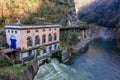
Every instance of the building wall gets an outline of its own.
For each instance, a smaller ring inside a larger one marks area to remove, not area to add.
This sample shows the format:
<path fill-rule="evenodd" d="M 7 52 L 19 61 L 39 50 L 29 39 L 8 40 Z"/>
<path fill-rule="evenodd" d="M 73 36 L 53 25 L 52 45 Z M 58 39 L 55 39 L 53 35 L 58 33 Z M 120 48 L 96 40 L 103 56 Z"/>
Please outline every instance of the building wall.
<path fill-rule="evenodd" d="M 28 49 L 27 43 L 27 39 L 28 37 L 32 37 L 33 43 L 33 47 L 35 42 L 35 37 L 38 36 L 39 36 L 40 40 L 40 44 L 38 46 L 47 44 L 52 43 L 59 41 L 59 28 L 41 28 L 39 29 L 28 29 L 22 30 L 21 31 L 21 49 L 24 48 L 24 49 Z M 57 34 L 57 38 L 54 42 L 54 39 L 52 42 L 48 42 L 48 35 L 51 34 L 53 35 L 55 33 Z M 43 44 L 42 41 L 42 36 L 45 35 L 46 35 L 46 43 Z M 28 30 L 31 32 L 29 33 L 27 33 Z M 45 31 L 42 30 L 45 29 Z M 38 32 L 35 31 L 38 30 Z M 50 29 L 52 30 L 49 30 Z M 55 31 L 55 29 L 56 29 L 56 30 Z"/>
<path fill-rule="evenodd" d="M 20 48 L 21 46 L 21 42 L 20 41 L 21 37 L 20 30 L 14 29 L 6 29 L 6 36 L 7 42 L 9 45 L 10 47 L 11 43 L 11 40 L 10 39 L 14 37 L 12 37 L 13 35 L 16 40 L 16 48 Z M 17 33 L 15 33 L 16 30 Z M 13 31 L 13 32 L 12 33 L 12 31 Z"/>
<path fill-rule="evenodd" d="M 43 50 L 40 50 L 40 55 L 37 55 L 38 58 L 46 55 L 49 53 L 50 53 L 49 47 L 51 46 L 52 47 L 52 51 L 58 49 L 60 48 L 60 44 L 59 43 L 55 43 L 53 44 L 47 45 L 45 49 L 46 51 L 46 52 L 45 54 Z M 30 52 L 24 52 L 26 53 L 22 53 L 22 57 L 24 61 L 25 58 L 27 58 L 31 57 L 27 54 Z M 36 54 L 37 50 L 33 51 L 32 49 L 32 53 L 31 56 L 34 56 L 34 51 Z M 56 49 L 55 49 L 54 45 L 56 45 Z M 32 59 L 31 58 L 31 60 L 32 60 Z"/>

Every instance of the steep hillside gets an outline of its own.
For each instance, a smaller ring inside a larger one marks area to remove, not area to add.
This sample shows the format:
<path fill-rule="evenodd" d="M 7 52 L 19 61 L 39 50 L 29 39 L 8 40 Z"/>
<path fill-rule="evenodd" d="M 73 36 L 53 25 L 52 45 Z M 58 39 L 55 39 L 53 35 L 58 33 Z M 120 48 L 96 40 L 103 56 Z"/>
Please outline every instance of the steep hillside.
<path fill-rule="evenodd" d="M 88 4 L 79 8 L 79 19 L 84 20 L 82 21 L 87 21 L 89 23 L 93 23 L 104 26 L 113 27 L 119 27 L 120 25 L 120 0 L 108 0 L 110 1 L 106 0 L 91 0 L 92 1 Z M 89 1 L 91 1 L 89 0 L 87 0 Z"/>
<path fill-rule="evenodd" d="M 0 23 L 3 24 L 3 23 L 10 24 L 17 23 L 15 22 L 19 21 L 23 24 L 37 24 L 54 23 L 60 23 L 60 22 L 64 25 L 66 25 L 70 23 L 74 23 L 77 19 L 75 10 L 74 5 L 74 1 L 72 0 L 23 0 L 25 1 L 21 0 L 0 0 Z"/>
<path fill-rule="evenodd" d="M 103 26 L 116 28 L 116 41 L 118 45 L 117 46 L 119 49 L 120 51 L 120 0 L 108 0 L 110 1 L 106 0 L 90 0 L 84 1 L 82 0 L 82 2 L 84 2 L 83 6 L 77 5 L 80 4 L 81 4 L 81 0 L 75 0 L 79 3 L 76 3 L 76 7 L 78 11 L 78 16 L 80 20 L 85 21 L 89 23 L 95 24 Z"/>

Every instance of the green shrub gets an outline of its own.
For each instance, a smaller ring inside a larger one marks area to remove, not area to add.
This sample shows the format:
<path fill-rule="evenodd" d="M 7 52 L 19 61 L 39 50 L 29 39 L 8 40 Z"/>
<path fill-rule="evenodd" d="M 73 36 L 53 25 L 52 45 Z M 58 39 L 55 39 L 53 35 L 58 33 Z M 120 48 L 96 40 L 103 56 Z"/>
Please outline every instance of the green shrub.
<path fill-rule="evenodd" d="M 1 60 L 0 63 L 0 67 L 5 67 L 12 66 L 13 65 L 11 61 L 7 60 Z"/>
<path fill-rule="evenodd" d="M 60 40 L 63 42 L 65 42 L 71 45 L 77 43 L 78 42 L 78 38 L 76 33 L 74 32 L 72 32 L 64 30 L 65 31 L 61 31 L 60 34 Z"/>

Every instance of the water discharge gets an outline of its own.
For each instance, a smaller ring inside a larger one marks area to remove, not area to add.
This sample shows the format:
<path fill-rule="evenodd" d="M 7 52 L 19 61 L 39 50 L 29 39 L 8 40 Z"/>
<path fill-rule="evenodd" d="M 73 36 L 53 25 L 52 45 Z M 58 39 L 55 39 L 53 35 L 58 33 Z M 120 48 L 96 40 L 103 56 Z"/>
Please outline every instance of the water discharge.
<path fill-rule="evenodd" d="M 52 62 L 48 64 L 43 65 L 40 67 L 38 72 L 34 79 L 35 80 L 89 80 L 88 77 L 83 75 L 82 72 L 78 72 L 74 69 L 67 66 L 58 62 L 56 59 L 52 59 Z"/>

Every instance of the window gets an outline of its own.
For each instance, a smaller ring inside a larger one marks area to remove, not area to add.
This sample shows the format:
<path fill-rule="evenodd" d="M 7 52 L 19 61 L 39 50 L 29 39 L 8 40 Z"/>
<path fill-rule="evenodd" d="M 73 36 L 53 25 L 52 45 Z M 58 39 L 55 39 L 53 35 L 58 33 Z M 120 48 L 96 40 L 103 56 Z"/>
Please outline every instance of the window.
<path fill-rule="evenodd" d="M 35 30 L 37 32 L 40 30 Z"/>
<path fill-rule="evenodd" d="M 56 32 L 54 35 L 54 40 L 56 40 Z"/>
<path fill-rule="evenodd" d="M 28 56 L 31 56 L 32 55 L 32 51 L 29 51 L 28 54 Z"/>
<path fill-rule="evenodd" d="M 45 29 L 42 30 L 45 31 Z"/>
<path fill-rule="evenodd" d="M 50 31 L 51 31 L 50 27 L 49 30 Z"/>
<path fill-rule="evenodd" d="M 27 46 L 32 46 L 32 39 L 33 38 L 29 37 L 27 39 Z"/>
<path fill-rule="evenodd" d="M 13 29 L 11 32 L 13 33 Z"/>
<path fill-rule="evenodd" d="M 30 30 L 27 30 L 27 33 L 30 33 Z"/>
<path fill-rule="evenodd" d="M 42 38 L 42 43 L 45 43 L 46 41 L 46 35 L 43 35 Z"/>
<path fill-rule="evenodd" d="M 39 57 L 40 55 L 40 50 L 37 50 L 36 52 Z"/>
<path fill-rule="evenodd" d="M 52 46 L 49 46 L 49 50 L 51 53 L 52 49 Z"/>
<path fill-rule="evenodd" d="M 10 30 L 8 30 L 8 33 L 10 33 Z"/>
<path fill-rule="evenodd" d="M 44 48 L 43 53 L 46 53 L 46 49 L 45 50 Z"/>
<path fill-rule="evenodd" d="M 50 33 L 48 37 L 49 42 L 52 41 L 52 35 Z"/>
<path fill-rule="evenodd" d="M 35 39 L 35 45 L 40 44 L 40 40 L 39 36 L 36 36 Z"/>
<path fill-rule="evenodd" d="M 55 43 L 54 48 L 55 49 L 57 49 L 57 45 Z"/>
<path fill-rule="evenodd" d="M 17 31 L 14 32 L 17 33 Z"/>
<path fill-rule="evenodd" d="M 56 30 L 56 28 L 53 29 Z"/>

